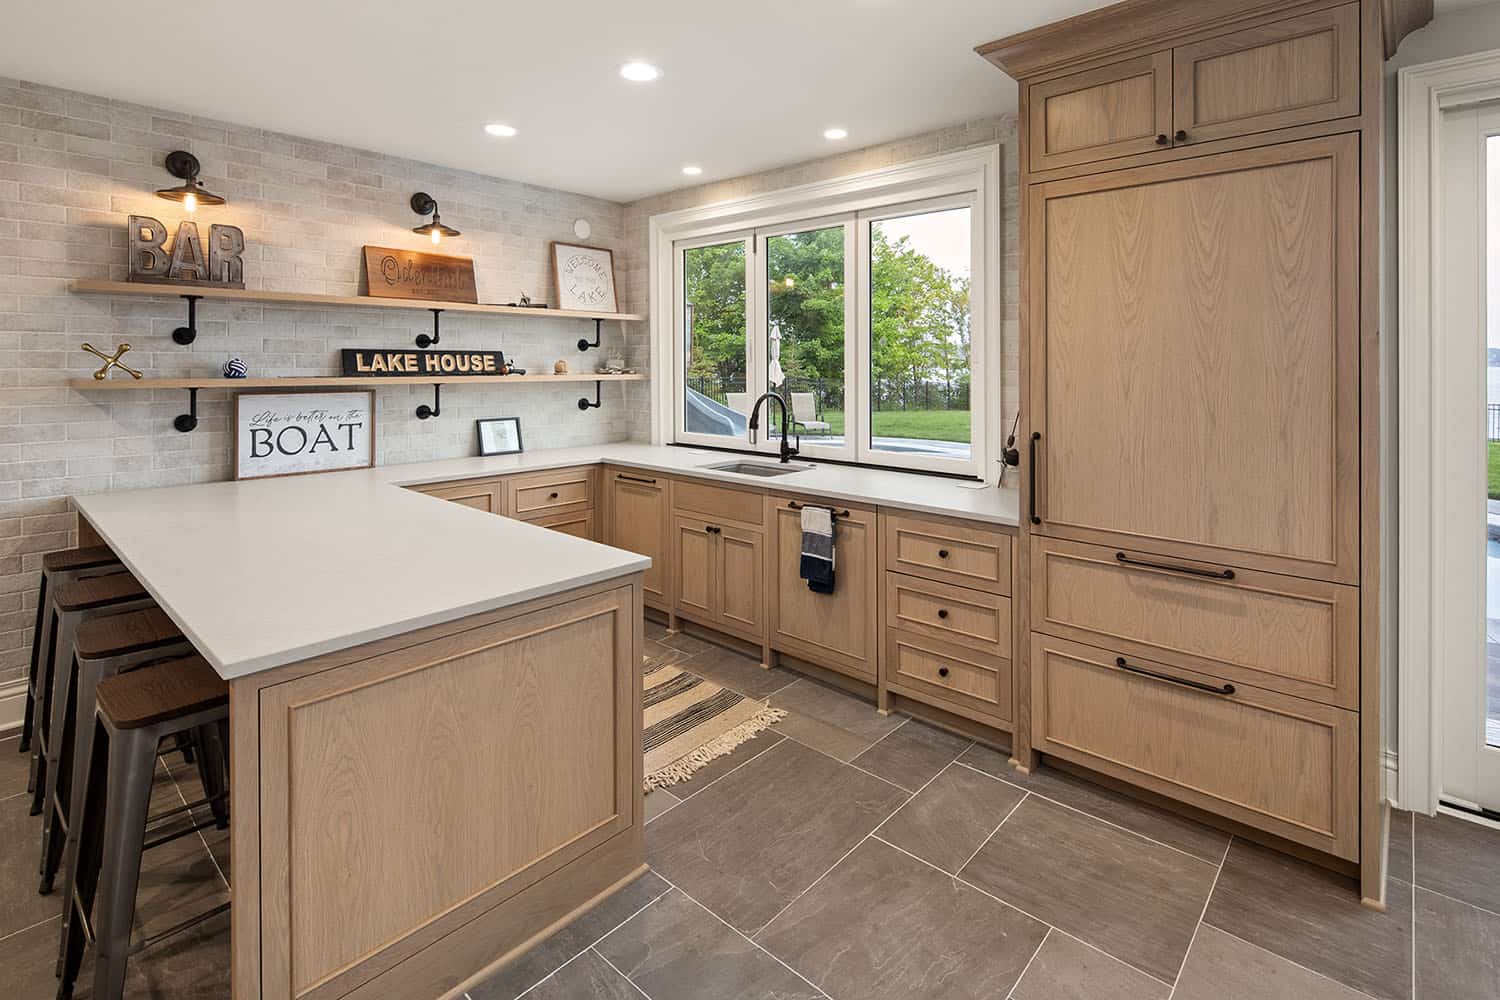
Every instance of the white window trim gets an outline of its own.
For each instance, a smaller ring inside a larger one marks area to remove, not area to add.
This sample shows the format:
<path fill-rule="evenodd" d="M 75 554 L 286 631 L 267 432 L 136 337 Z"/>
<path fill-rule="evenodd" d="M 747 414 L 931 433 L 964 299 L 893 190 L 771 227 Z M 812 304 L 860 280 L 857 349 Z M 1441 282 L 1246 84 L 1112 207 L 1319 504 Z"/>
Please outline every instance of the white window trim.
<path fill-rule="evenodd" d="M 651 403 L 651 443 L 662 444 L 678 442 L 676 374 L 681 340 L 675 290 L 681 274 L 673 246 L 687 242 L 714 243 L 748 235 L 747 231 L 865 212 L 882 214 L 897 206 L 967 194 L 972 198 L 976 254 L 971 285 L 971 393 L 978 387 L 981 403 L 974 413 L 971 445 L 973 460 L 963 471 L 993 484 L 1000 478 L 1001 404 L 1001 178 L 999 145 L 989 145 L 923 160 L 740 199 L 655 215 L 648 222 L 652 370 Z M 895 455 L 880 452 L 877 464 L 899 466 Z M 747 294 L 752 293 L 750 272 L 763 270 L 763 264 L 747 268 Z M 938 471 L 943 465 L 927 460 L 922 465 Z M 752 348 L 751 363 L 763 349 Z"/>
<path fill-rule="evenodd" d="M 1439 677 L 1432 664 L 1443 662 L 1445 643 L 1456 630 L 1446 618 L 1445 586 L 1452 586 L 1452 574 L 1445 558 L 1457 527 L 1442 516 L 1448 499 L 1442 479 L 1432 471 L 1455 459 L 1453 440 L 1444 434 L 1440 412 L 1445 390 L 1436 380 L 1433 345 L 1443 337 L 1442 300 L 1435 292 L 1443 263 L 1438 226 L 1444 171 L 1439 127 L 1445 110 L 1500 98 L 1500 50 L 1402 68 L 1398 73 L 1398 297 L 1397 370 L 1401 373 L 1399 412 L 1385 417 L 1397 439 L 1400 459 L 1397 489 L 1397 637 L 1398 725 L 1397 800 L 1402 808 L 1432 814 L 1440 797 Z M 1383 635 L 1382 649 L 1390 650 L 1389 631 Z M 1392 674 L 1382 663 L 1383 678 Z"/>

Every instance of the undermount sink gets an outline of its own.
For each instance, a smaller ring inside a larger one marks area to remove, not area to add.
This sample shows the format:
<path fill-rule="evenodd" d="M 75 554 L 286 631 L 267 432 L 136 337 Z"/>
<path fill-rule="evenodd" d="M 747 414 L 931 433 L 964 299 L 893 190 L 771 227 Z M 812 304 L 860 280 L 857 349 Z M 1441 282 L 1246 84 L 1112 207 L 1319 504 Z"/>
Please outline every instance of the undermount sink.
<path fill-rule="evenodd" d="M 703 467 L 712 470 L 737 474 L 764 477 L 776 477 L 805 470 L 808 467 L 798 465 L 761 463 L 741 461 L 720 463 Z"/>

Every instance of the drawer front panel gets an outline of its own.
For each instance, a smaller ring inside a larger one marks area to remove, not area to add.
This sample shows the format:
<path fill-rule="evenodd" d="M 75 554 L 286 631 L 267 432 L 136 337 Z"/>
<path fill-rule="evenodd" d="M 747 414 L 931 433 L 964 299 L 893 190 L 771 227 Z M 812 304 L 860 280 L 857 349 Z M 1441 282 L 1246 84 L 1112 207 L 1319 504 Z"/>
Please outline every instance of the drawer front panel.
<path fill-rule="evenodd" d="M 764 514 L 763 494 L 725 488 L 685 479 L 676 479 L 673 484 L 673 505 L 676 510 L 690 512 L 713 519 L 726 519 L 752 525 L 762 525 Z"/>
<path fill-rule="evenodd" d="M 1240 685 L 1230 694 L 1212 693 L 1121 669 L 1118 652 L 1033 633 L 1031 654 L 1033 739 L 1037 748 L 1348 860 L 1358 854 L 1358 714 L 1329 706 Z M 1127 665 L 1210 686 L 1223 685 L 1224 679 L 1130 656 Z"/>
<path fill-rule="evenodd" d="M 595 470 L 591 467 L 555 471 L 515 477 L 509 481 L 512 516 L 523 518 L 530 515 L 573 508 L 591 507 L 594 503 L 594 490 Z"/>
<path fill-rule="evenodd" d="M 541 515 L 522 519 L 528 522 L 563 533 L 590 540 L 596 540 L 595 513 L 593 509 Z"/>
<path fill-rule="evenodd" d="M 895 513 L 884 513 L 883 518 L 887 570 L 1005 595 L 1011 593 L 1011 538 L 1006 534 L 977 527 Z"/>
<path fill-rule="evenodd" d="M 1032 550 L 1032 629 L 1050 634 L 1099 644 L 1251 684 L 1354 709 L 1358 698 L 1358 588 L 1237 568 L 1231 581 L 1122 561 L 1118 557 L 1192 569 L 1192 563 L 1140 553 L 1034 536 Z"/>
<path fill-rule="evenodd" d="M 886 573 L 885 578 L 886 622 L 889 627 L 946 640 L 1008 659 L 1012 657 L 1011 601 L 1006 597 L 895 573 Z"/>
<path fill-rule="evenodd" d="M 887 647 L 886 670 L 889 685 L 897 690 L 904 688 L 924 700 L 933 700 L 940 708 L 945 700 L 960 704 L 998 720 L 1008 721 L 1012 718 L 1011 669 L 1009 660 L 986 656 L 961 646 L 888 628 L 886 634 Z"/>

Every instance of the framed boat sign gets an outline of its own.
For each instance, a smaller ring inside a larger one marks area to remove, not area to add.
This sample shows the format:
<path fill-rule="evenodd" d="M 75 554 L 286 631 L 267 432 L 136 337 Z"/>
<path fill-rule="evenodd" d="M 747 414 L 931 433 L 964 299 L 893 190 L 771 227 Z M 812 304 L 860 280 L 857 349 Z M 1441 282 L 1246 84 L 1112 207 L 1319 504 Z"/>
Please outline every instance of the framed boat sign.
<path fill-rule="evenodd" d="M 247 392 L 236 395 L 234 479 L 241 480 L 374 467 L 375 393 L 372 389 L 338 389 L 309 392 Z"/>

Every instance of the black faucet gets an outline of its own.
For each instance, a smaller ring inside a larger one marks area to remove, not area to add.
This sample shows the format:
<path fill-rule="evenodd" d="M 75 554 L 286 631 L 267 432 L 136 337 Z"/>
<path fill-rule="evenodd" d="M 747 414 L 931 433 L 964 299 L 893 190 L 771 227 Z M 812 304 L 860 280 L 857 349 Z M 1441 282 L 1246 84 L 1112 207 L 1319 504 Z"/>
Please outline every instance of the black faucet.
<path fill-rule="evenodd" d="M 757 399 L 752 409 L 748 423 L 749 440 L 752 444 L 756 443 L 756 433 L 759 428 L 759 416 L 761 404 L 769 400 L 775 400 L 781 407 L 780 463 L 788 464 L 791 457 L 800 454 L 800 434 L 797 435 L 797 446 L 789 446 L 790 409 L 785 399 L 779 394 L 772 392 L 766 392 Z"/>

